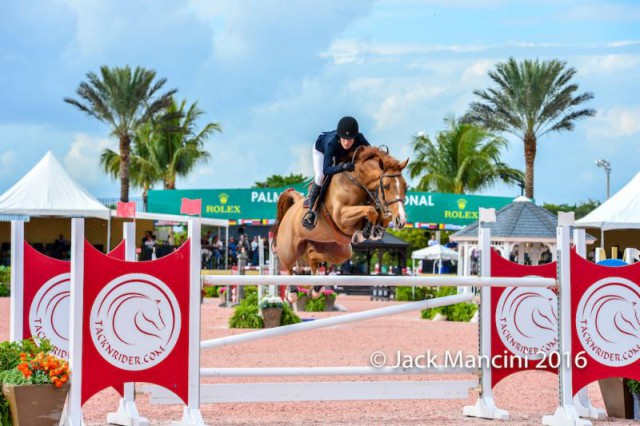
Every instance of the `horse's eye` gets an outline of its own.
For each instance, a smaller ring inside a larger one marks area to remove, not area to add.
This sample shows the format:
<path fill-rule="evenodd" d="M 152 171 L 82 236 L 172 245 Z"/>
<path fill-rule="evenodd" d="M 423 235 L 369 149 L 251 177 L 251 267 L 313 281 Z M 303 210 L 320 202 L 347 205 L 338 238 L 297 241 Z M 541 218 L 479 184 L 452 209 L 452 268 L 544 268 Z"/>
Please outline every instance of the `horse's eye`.
<path fill-rule="evenodd" d="M 382 187 L 386 190 L 389 190 L 390 186 L 391 185 L 385 185 Z"/>

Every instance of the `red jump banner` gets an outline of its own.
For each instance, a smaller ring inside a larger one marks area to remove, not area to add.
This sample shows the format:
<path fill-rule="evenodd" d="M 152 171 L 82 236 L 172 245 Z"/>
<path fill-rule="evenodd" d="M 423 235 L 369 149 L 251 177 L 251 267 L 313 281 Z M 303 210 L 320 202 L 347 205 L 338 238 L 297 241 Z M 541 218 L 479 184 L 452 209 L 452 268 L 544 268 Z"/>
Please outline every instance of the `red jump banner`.
<path fill-rule="evenodd" d="M 571 318 L 575 321 L 571 337 L 573 353 L 571 358 L 573 363 L 572 385 L 574 394 L 583 387 L 596 380 L 613 377 L 622 377 L 640 380 L 640 263 L 622 267 L 609 267 L 594 264 L 584 259 L 571 249 Z"/>
<path fill-rule="evenodd" d="M 553 365 L 558 352 L 558 300 L 556 292 L 550 288 L 524 287 L 492 287 L 491 292 L 491 311 L 493 315 L 491 322 L 491 350 L 492 358 L 505 360 L 504 364 L 496 363 L 492 370 L 492 388 L 503 379 L 517 372 L 529 370 L 539 370 L 557 373 L 557 365 Z M 556 278 L 557 262 L 536 266 L 520 265 L 503 258 L 495 250 L 491 250 L 491 277 L 529 277 Z"/>
<path fill-rule="evenodd" d="M 188 242 L 168 256 L 149 262 L 125 262 L 104 255 L 85 242 L 84 253 L 84 277 L 82 349 L 82 385 L 81 400 L 82 404 L 99 391 L 110 386 L 120 390 L 126 382 L 144 382 L 157 384 L 171 390 L 186 403 L 188 394 L 189 346 L 190 250 Z"/>

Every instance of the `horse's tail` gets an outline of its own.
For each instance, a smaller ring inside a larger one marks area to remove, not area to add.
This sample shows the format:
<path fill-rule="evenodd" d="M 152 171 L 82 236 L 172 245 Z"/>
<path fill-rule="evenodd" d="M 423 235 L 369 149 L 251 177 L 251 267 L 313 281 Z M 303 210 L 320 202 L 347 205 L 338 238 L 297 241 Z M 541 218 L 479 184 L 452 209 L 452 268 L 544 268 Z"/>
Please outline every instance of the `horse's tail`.
<path fill-rule="evenodd" d="M 274 224 L 271 229 L 273 235 L 274 241 L 278 231 L 280 224 L 286 213 L 296 200 L 294 188 L 290 188 L 280 194 L 277 204 L 277 211 L 276 220 Z"/>

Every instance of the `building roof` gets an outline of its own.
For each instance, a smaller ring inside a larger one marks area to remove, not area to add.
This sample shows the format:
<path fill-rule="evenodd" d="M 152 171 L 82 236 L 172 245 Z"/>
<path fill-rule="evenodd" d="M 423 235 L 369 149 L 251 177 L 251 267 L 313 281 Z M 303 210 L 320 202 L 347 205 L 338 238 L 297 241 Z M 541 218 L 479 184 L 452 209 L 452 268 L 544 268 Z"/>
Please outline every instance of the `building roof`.
<path fill-rule="evenodd" d="M 511 203 L 496 212 L 496 222 L 485 223 L 485 226 L 491 229 L 491 236 L 492 240 L 498 239 L 508 241 L 545 242 L 555 241 L 558 217 L 542 207 L 536 205 L 525 197 L 518 197 Z M 478 237 L 479 220 L 454 233 L 450 238 L 454 241 L 475 241 Z M 593 236 L 587 235 L 587 241 L 594 241 Z"/>

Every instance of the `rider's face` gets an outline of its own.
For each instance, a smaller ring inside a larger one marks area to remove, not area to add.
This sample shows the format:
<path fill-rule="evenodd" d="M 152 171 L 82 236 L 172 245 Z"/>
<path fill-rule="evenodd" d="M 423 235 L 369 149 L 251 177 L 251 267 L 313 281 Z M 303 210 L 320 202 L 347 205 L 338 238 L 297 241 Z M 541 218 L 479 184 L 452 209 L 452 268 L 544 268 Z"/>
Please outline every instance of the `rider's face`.
<path fill-rule="evenodd" d="M 340 142 L 343 148 L 346 150 L 350 149 L 354 142 L 354 138 L 344 139 L 346 138 L 340 138 Z"/>

